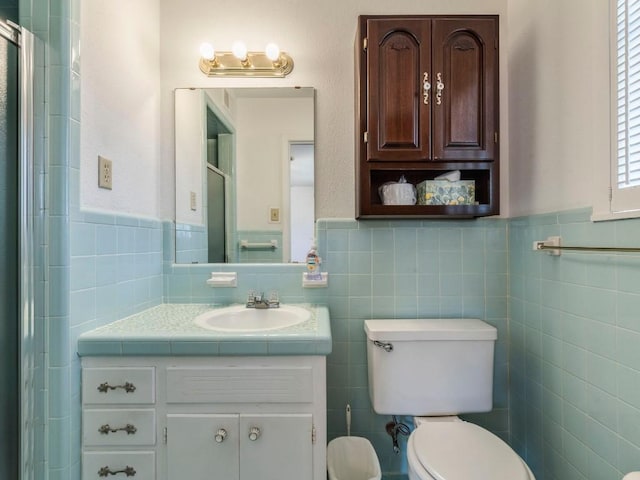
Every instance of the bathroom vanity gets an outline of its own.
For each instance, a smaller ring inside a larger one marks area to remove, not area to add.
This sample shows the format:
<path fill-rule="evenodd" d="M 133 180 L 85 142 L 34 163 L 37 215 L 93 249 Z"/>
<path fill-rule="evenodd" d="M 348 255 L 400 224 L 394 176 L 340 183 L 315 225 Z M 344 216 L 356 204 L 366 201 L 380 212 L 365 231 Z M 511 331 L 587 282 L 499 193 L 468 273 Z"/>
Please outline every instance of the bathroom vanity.
<path fill-rule="evenodd" d="M 211 331 L 198 326 L 193 320 L 212 306 L 199 305 L 162 305 L 82 335 L 77 345 L 82 359 L 82 480 L 96 480 L 114 475 L 146 480 L 250 479 L 317 480 L 326 478 L 326 355 L 332 350 L 328 311 L 325 307 L 305 306 L 313 313 L 308 320 L 295 326 L 265 331 Z"/>

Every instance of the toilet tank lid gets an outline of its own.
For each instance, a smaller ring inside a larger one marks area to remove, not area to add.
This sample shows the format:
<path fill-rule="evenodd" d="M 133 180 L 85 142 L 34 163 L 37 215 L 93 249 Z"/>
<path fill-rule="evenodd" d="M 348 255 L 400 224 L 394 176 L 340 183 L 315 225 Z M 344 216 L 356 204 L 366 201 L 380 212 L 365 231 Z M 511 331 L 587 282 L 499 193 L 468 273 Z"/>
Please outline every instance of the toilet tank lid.
<path fill-rule="evenodd" d="M 385 319 L 365 320 L 365 331 L 368 339 L 382 341 L 408 341 L 431 340 L 497 340 L 497 329 L 479 319 L 467 318 L 462 319 L 452 318 L 439 319 Z"/>

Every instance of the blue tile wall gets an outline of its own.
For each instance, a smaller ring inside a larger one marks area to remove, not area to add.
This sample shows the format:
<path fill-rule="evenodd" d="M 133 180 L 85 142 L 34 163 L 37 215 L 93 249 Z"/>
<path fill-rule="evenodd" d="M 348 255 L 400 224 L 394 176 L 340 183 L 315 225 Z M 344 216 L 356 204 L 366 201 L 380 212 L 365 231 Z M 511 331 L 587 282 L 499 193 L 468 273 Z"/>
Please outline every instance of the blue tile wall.
<path fill-rule="evenodd" d="M 525 457 L 538 479 L 556 480 L 565 479 L 619 480 L 627 472 L 640 469 L 640 316 L 640 256 L 627 254 L 575 253 L 564 252 L 559 258 L 532 251 L 532 241 L 545 239 L 551 235 L 560 235 L 564 245 L 605 246 L 639 246 L 640 220 L 590 223 L 590 210 L 575 211 L 513 219 L 509 226 L 510 292 L 510 420 L 512 445 Z"/>
<path fill-rule="evenodd" d="M 198 263 L 207 263 L 208 256 L 207 233 L 205 227 L 200 225 L 176 224 L 175 229 L 176 240 L 177 238 L 175 257 L 177 263 L 185 264 Z"/>
<path fill-rule="evenodd" d="M 237 263 L 282 263 L 283 259 L 282 249 L 283 239 L 282 231 L 271 230 L 265 231 L 257 231 L 241 230 L 237 232 L 237 240 L 233 243 L 239 246 L 239 242 L 245 240 L 251 243 L 268 243 L 275 239 L 279 248 L 268 248 L 246 249 L 240 247 L 237 251 Z"/>
<path fill-rule="evenodd" d="M 78 27 L 79 12 L 77 1 L 20 0 L 21 23 L 32 31 L 44 46 L 38 59 L 37 82 L 43 81 L 43 87 L 38 94 L 44 105 L 35 118 L 45 133 L 35 146 L 36 157 L 47 158 L 37 169 L 37 194 L 41 208 L 35 231 L 40 243 L 36 253 L 40 266 L 36 295 L 36 308 L 39 337 L 39 351 L 38 368 L 42 368 L 41 394 L 38 399 L 43 424 L 34 455 L 35 470 L 33 478 L 65 479 L 71 476 L 71 444 L 69 440 L 74 414 L 78 409 L 73 403 L 69 377 L 71 358 L 69 339 L 69 281 L 70 277 L 69 238 L 69 206 L 68 183 L 65 177 L 72 157 L 77 154 L 80 145 L 70 141 L 72 132 L 78 132 L 78 118 L 71 106 L 70 97 L 78 94 L 74 81 L 78 76 L 77 56 L 72 55 L 71 30 Z M 79 465 L 79 456 L 74 462 Z"/>

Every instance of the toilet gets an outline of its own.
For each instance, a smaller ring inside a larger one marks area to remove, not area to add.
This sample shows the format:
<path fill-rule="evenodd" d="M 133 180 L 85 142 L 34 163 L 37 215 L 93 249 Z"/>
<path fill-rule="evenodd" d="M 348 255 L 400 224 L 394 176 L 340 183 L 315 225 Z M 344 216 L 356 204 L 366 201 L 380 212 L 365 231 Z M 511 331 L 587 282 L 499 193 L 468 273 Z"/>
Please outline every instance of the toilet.
<path fill-rule="evenodd" d="M 494 345 L 498 334 L 494 327 L 478 319 L 448 319 L 390 320 L 366 320 L 369 393 L 373 408 L 380 415 L 413 415 L 415 428 L 410 435 L 407 445 L 407 460 L 410 480 L 535 480 L 534 475 L 523 460 L 503 440 L 480 426 L 461 420 L 457 414 L 491 411 L 492 407 Z"/>

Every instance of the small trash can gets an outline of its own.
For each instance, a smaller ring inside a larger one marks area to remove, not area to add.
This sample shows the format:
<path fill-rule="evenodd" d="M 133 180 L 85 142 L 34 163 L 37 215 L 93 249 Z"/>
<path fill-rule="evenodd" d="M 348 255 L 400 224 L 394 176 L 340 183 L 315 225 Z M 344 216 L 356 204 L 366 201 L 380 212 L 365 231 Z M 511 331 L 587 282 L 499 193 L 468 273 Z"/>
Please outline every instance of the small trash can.
<path fill-rule="evenodd" d="M 381 480 L 381 471 L 379 461 L 375 451 L 371 443 L 366 438 L 349 436 L 347 437 L 339 437 L 330 441 L 327 447 L 327 461 L 329 480 Z"/>

